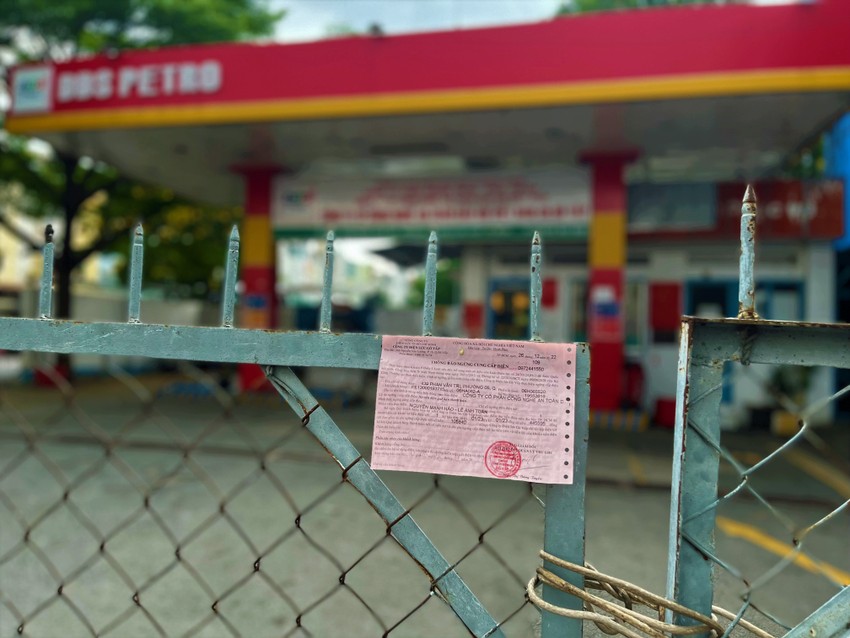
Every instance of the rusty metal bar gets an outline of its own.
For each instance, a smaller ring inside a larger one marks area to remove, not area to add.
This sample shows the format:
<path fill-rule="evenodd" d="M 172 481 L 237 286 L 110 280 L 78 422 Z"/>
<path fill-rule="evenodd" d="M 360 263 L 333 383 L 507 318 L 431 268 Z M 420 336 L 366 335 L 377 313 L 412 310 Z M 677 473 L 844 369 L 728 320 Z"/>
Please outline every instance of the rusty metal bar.
<path fill-rule="evenodd" d="M 746 189 L 742 204 L 740 235 L 741 249 L 739 267 L 739 307 L 738 318 L 745 319 L 757 318 L 755 306 L 755 293 L 754 270 L 756 221 L 757 206 L 755 192 L 749 184 Z"/>
<path fill-rule="evenodd" d="M 134 230 L 131 252 L 131 258 L 129 283 L 128 323 L 140 323 L 140 315 L 141 293 L 143 270 L 144 236 L 144 231 L 140 222 Z"/>
<path fill-rule="evenodd" d="M 334 231 L 328 231 L 326 239 L 325 262 L 324 267 L 322 297 L 320 315 L 320 324 L 319 328 L 320 332 L 330 332 L 331 328 L 332 312 L 332 291 L 334 256 Z"/>
<path fill-rule="evenodd" d="M 542 291 L 541 266 L 541 240 L 539 232 L 535 231 L 533 237 L 531 249 L 530 272 L 530 339 L 533 341 L 541 341 L 539 332 L 540 310 L 540 306 Z"/>
<path fill-rule="evenodd" d="M 237 226 L 234 225 L 230 235 L 226 263 L 225 277 L 223 284 L 222 315 L 222 326 L 228 328 L 233 327 L 234 323 L 236 296 L 236 288 L 238 272 L 240 245 L 240 238 Z"/>
<path fill-rule="evenodd" d="M 432 231 L 429 237 L 426 261 L 423 312 L 423 325 L 422 332 L 423 336 L 431 336 L 433 331 L 433 323 L 435 311 L 436 284 L 437 278 L 438 237 L 436 232 Z"/>
<path fill-rule="evenodd" d="M 53 227 L 49 223 L 45 229 L 45 243 L 43 249 L 43 266 L 40 287 L 39 304 L 38 315 L 40 319 L 50 319 L 52 314 L 53 280 L 54 258 Z"/>
<path fill-rule="evenodd" d="M 719 362 L 700 364 L 693 362 L 693 337 L 690 324 L 685 320 L 682 325 L 678 369 L 677 391 L 668 557 L 667 597 L 704 615 L 710 616 L 713 602 L 712 571 L 713 565 L 704 554 L 714 554 L 715 510 L 711 505 L 717 501 L 720 429 L 719 412 L 722 389 L 723 365 Z M 695 624 L 694 620 L 684 617 L 673 617 L 675 623 L 685 625 Z M 701 435 L 688 425 L 692 423 L 698 424 Z"/>

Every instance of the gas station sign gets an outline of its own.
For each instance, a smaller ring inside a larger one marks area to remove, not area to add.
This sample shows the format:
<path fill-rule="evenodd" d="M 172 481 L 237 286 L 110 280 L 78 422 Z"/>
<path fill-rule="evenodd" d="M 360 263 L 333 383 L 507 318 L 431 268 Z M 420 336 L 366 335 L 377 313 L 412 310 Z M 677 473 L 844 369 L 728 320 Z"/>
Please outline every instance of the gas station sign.
<path fill-rule="evenodd" d="M 11 83 L 12 102 L 11 115 L 37 115 L 82 110 L 134 106 L 161 106 L 168 103 L 181 103 L 188 99 L 210 99 L 219 95 L 224 87 L 225 65 L 216 57 L 200 56 L 188 57 L 184 56 L 151 60 L 140 63 L 125 55 L 114 58 L 95 58 L 75 60 L 65 64 L 28 64 L 14 70 Z"/>
<path fill-rule="evenodd" d="M 716 183 L 666 184 L 637 184 L 629 186 L 628 197 L 629 233 L 636 237 L 673 236 L 685 233 L 691 238 L 729 238 L 738 236 L 740 232 L 741 199 L 747 185 L 743 182 L 722 182 Z M 840 237 L 843 233 L 844 184 L 837 180 L 771 180 L 752 183 L 758 200 L 758 237 L 773 239 L 791 239 L 802 238 L 828 240 Z"/>
<path fill-rule="evenodd" d="M 519 172 L 494 172 L 437 178 L 407 179 L 322 179 L 281 176 L 273 186 L 273 219 L 277 234 L 282 237 L 317 235 L 329 229 L 351 236 L 420 235 L 436 228 L 445 238 L 518 239 L 517 233 L 538 230 L 546 237 L 585 238 L 592 207 L 589 176 L 587 170 L 559 168 Z"/>
<path fill-rule="evenodd" d="M 58 74 L 58 83 L 56 101 L 60 103 L 110 99 L 116 97 L 123 99 L 130 97 L 151 98 L 174 95 L 208 94 L 217 92 L 222 86 L 222 71 L 220 63 L 214 60 L 206 60 L 199 63 L 189 62 L 156 65 L 152 64 L 140 66 L 122 66 L 117 69 L 103 67 L 90 70 L 63 71 Z"/>

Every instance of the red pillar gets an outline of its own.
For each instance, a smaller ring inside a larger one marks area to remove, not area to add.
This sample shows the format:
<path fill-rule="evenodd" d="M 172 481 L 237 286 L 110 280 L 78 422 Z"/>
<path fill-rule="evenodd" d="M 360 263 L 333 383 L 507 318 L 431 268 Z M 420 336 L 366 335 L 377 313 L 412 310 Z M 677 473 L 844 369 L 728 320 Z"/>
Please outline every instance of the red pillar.
<path fill-rule="evenodd" d="M 274 233 L 271 222 L 272 194 L 272 179 L 279 170 L 275 167 L 252 167 L 238 170 L 244 175 L 245 191 L 245 215 L 240 233 L 241 242 L 240 253 L 240 271 L 244 289 L 241 295 L 238 326 L 242 328 L 257 329 L 276 328 L 277 304 L 275 286 L 276 281 L 274 239 Z M 244 364 L 239 367 L 240 388 L 244 391 L 256 390 L 262 385 L 265 377 L 261 368 L 253 364 Z"/>
<path fill-rule="evenodd" d="M 607 411 L 619 409 L 621 404 L 624 361 L 624 317 L 623 296 L 627 248 L 626 192 L 624 173 L 625 166 L 635 158 L 635 154 L 604 155 L 593 154 L 584 156 L 592 171 L 593 214 L 590 226 L 588 258 L 588 289 L 587 312 L 588 339 L 591 349 L 591 386 L 590 407 L 594 410 Z"/>

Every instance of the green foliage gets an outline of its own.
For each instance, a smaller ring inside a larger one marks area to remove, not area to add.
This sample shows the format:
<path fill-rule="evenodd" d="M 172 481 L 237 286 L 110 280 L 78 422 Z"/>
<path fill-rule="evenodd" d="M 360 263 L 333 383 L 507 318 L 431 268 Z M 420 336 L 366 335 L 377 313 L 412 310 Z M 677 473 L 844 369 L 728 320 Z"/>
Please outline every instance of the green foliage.
<path fill-rule="evenodd" d="M 324 33 L 325 37 L 330 38 L 348 37 L 349 36 L 361 35 L 362 34 L 349 24 L 344 22 L 333 22 L 326 26 Z"/>
<path fill-rule="evenodd" d="M 23 195 L 15 199 L 14 207 L 34 216 L 56 216 L 64 218 L 65 231 L 59 241 L 56 271 L 58 293 L 57 317 L 70 316 L 70 273 L 92 253 L 105 250 L 127 250 L 127 238 L 133 225 L 141 219 L 154 231 L 149 240 L 150 251 L 145 263 L 148 280 L 185 290 L 187 284 L 197 294 L 218 284 L 209 275 L 221 264 L 230 227 L 239 213 L 195 204 L 176 196 L 168 190 L 126 179 L 113 168 L 91 159 L 52 151 L 47 145 L 0 132 L 0 186 L 13 184 L 23 188 Z M 113 48 L 131 48 L 239 40 L 270 35 L 284 12 L 271 10 L 271 0 L 15 0 L 0 11 L 0 37 L 13 51 L 18 61 L 33 59 L 65 59 L 80 53 L 94 53 Z M 0 223 L 11 226 L 5 215 L 0 201 Z M 176 224 L 175 232 L 159 230 L 172 222 Z M 19 189 L 0 189 L 4 192 L 19 192 Z M 34 248 L 39 242 L 28 240 Z"/>
<path fill-rule="evenodd" d="M 241 214 L 239 210 L 198 204 L 176 195 L 168 189 L 121 178 L 112 167 L 87 160 L 71 159 L 73 170 L 69 181 L 63 170 L 62 162 L 20 137 L 4 135 L 0 131 L 0 173 L 4 180 L 24 185 L 24 194 L 14 202 L 17 209 L 34 218 L 63 216 L 62 198 L 74 197 L 74 234 L 80 239 L 71 246 L 62 246 L 62 252 L 69 251 L 68 265 L 72 270 L 95 251 L 115 251 L 129 256 L 129 239 L 134 225 L 142 220 L 146 230 L 147 243 L 144 275 L 146 282 L 162 285 L 171 293 L 199 297 L 216 290 L 220 284 L 219 271 L 223 263 L 227 242 L 232 225 L 238 221 Z"/>
<path fill-rule="evenodd" d="M 27 57 L 43 56 L 62 57 L 80 52 L 95 53 L 107 48 L 132 48 L 179 44 L 229 41 L 267 36 L 272 33 L 275 25 L 283 16 L 283 11 L 272 11 L 269 0 L 15 0 L 0 13 L 0 30 L 28 41 L 27 49 L 21 52 Z"/>
<path fill-rule="evenodd" d="M 555 15 L 567 15 L 587 12 L 643 8 L 657 6 L 669 6 L 703 4 L 720 4 L 719 0 L 564 0 Z"/>
<path fill-rule="evenodd" d="M 813 373 L 813 369 L 809 367 L 786 365 L 778 365 L 773 371 L 769 380 L 768 387 L 773 395 L 792 399 L 806 393 L 810 387 Z"/>
<path fill-rule="evenodd" d="M 820 135 L 815 142 L 801 149 L 790 158 L 787 165 L 787 172 L 789 177 L 804 180 L 823 178 L 826 166 L 825 149 L 825 136 Z"/>
<path fill-rule="evenodd" d="M 232 226 L 240 221 L 241 213 L 237 208 L 217 209 L 206 206 L 199 206 L 176 198 L 161 213 L 145 220 L 145 258 L 143 264 L 143 280 L 157 283 L 169 297 L 183 297 L 206 298 L 220 291 L 224 273 L 225 258 Z M 127 284 L 132 233 L 126 232 L 113 245 L 113 249 L 124 256 L 118 273 L 122 281 Z"/>
<path fill-rule="evenodd" d="M 440 259 L 437 264 L 437 284 L 435 294 L 435 305 L 443 305 L 448 306 L 458 303 L 459 298 L 459 286 L 458 282 L 460 270 L 460 262 L 456 259 Z M 408 299 L 408 305 L 415 307 L 421 307 L 424 301 L 425 277 L 424 272 L 412 283 Z"/>

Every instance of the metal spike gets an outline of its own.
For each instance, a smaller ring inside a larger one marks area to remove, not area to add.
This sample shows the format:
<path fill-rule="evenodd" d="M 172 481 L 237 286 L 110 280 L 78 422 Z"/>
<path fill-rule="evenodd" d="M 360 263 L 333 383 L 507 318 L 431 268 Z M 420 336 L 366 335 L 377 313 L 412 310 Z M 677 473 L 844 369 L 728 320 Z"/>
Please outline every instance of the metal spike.
<path fill-rule="evenodd" d="M 237 226 L 234 225 L 230 234 L 228 251 L 226 258 L 226 263 L 225 278 L 223 284 L 222 313 L 222 327 L 233 327 L 234 323 L 236 296 L 236 285 L 237 281 L 240 247 L 240 238 Z"/>
<path fill-rule="evenodd" d="M 738 319 L 757 319 L 758 317 L 755 306 L 755 286 L 754 277 L 755 241 L 757 206 L 756 196 L 752 186 L 748 184 L 743 199 L 740 232 L 741 251 L 739 265 L 739 306 Z"/>
<path fill-rule="evenodd" d="M 437 276 L 438 238 L 436 231 L 431 231 L 429 238 L 426 261 L 424 296 L 423 321 L 423 336 L 432 336 L 435 309 L 436 286 Z"/>
<path fill-rule="evenodd" d="M 539 334 L 540 301 L 542 294 L 541 263 L 541 241 L 539 232 L 535 231 L 533 237 L 531 249 L 530 270 L 530 337 L 532 341 L 541 341 Z"/>
<path fill-rule="evenodd" d="M 130 275 L 129 280 L 129 316 L 128 321 L 131 323 L 140 323 L 140 311 L 142 278 L 144 243 L 144 231 L 140 222 L 136 227 L 134 231 L 131 253 Z"/>
<path fill-rule="evenodd" d="M 334 257 L 334 242 L 335 236 L 334 231 L 328 231 L 326 239 L 326 247 L 324 271 L 321 308 L 320 313 L 320 324 L 319 328 L 320 332 L 330 332 L 331 328 L 332 310 L 332 289 Z"/>
<path fill-rule="evenodd" d="M 50 319 L 52 315 L 53 279 L 54 256 L 53 229 L 52 225 L 48 224 L 45 229 L 45 243 L 43 247 L 43 268 L 40 285 L 39 306 L 38 314 L 41 319 Z"/>

